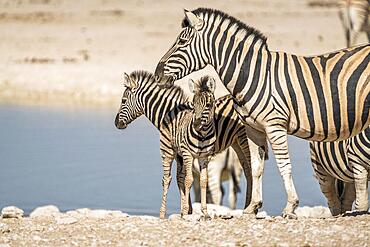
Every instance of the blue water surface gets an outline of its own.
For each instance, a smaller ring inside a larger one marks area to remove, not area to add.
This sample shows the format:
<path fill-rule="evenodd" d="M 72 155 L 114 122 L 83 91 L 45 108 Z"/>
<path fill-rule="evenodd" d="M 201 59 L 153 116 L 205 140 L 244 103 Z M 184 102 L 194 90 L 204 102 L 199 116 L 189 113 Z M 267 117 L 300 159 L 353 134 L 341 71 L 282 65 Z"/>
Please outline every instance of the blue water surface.
<path fill-rule="evenodd" d="M 110 108 L 98 109 L 79 107 L 66 109 L 57 107 L 21 106 L 2 104 L 0 108 L 0 208 L 9 205 L 15 205 L 23 209 L 28 213 L 36 207 L 47 204 L 54 204 L 63 211 L 84 207 L 93 208 L 116 209 L 133 214 L 145 214 L 158 215 L 161 199 L 162 189 L 161 185 L 162 169 L 159 153 L 159 133 L 145 117 L 141 117 L 124 130 L 117 130 L 114 125 L 115 110 Z M 292 137 L 289 140 L 292 159 L 294 180 L 300 199 L 300 205 L 326 205 L 326 201 L 321 193 L 310 164 L 308 142 Z M 264 210 L 273 215 L 279 215 L 285 205 L 286 196 L 284 190 L 282 180 L 279 174 L 272 153 L 266 163 L 263 184 Z M 173 213 L 179 211 L 179 197 L 174 175 L 168 198 L 168 212 Z M 237 205 L 241 209 L 244 205 L 245 189 L 245 181 L 242 179 L 241 191 Z"/>

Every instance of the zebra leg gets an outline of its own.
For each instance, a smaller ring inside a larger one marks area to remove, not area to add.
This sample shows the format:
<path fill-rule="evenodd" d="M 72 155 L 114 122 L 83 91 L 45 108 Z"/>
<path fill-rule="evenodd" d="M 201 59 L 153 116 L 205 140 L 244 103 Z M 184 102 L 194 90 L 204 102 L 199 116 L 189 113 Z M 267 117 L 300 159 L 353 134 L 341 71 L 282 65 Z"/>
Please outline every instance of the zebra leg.
<path fill-rule="evenodd" d="M 184 203 L 181 214 L 183 216 L 188 214 L 190 209 L 190 199 L 189 201 L 190 195 L 190 191 L 193 181 L 193 171 L 192 173 L 193 162 L 194 160 L 191 154 L 187 152 L 183 152 L 183 157 L 185 169 L 185 198 Z"/>
<path fill-rule="evenodd" d="M 183 211 L 183 206 L 185 203 L 186 198 L 185 197 L 185 188 L 184 184 L 185 176 L 185 168 L 183 162 L 183 158 L 179 155 L 177 155 L 176 158 L 177 168 L 177 172 L 176 176 L 177 180 L 177 184 L 179 189 L 181 202 L 180 204 L 181 212 Z M 192 209 L 190 206 L 188 214 L 189 213 L 190 215 L 192 213 Z"/>
<path fill-rule="evenodd" d="M 166 152 L 162 151 L 162 149 L 161 148 L 162 157 L 163 173 L 162 184 L 163 190 L 161 206 L 160 211 L 160 218 L 163 219 L 165 218 L 166 210 L 166 205 L 168 190 L 171 180 L 171 166 L 174 158 L 175 157 L 170 155 Z"/>
<path fill-rule="evenodd" d="M 216 162 L 215 159 L 209 162 L 208 169 L 208 178 L 207 199 L 207 203 L 212 203 L 217 205 L 221 205 L 223 195 L 221 187 L 221 175 L 223 170 L 224 164 L 224 162 Z"/>
<path fill-rule="evenodd" d="M 200 166 L 201 172 L 200 177 L 201 195 L 201 210 L 205 219 L 210 219 L 210 216 L 208 215 L 207 206 L 207 200 L 206 202 L 207 197 L 207 193 L 208 177 L 208 160 L 205 160 L 203 159 L 198 161 L 200 161 Z"/>
<path fill-rule="evenodd" d="M 249 140 L 249 146 L 251 157 L 252 178 L 253 184 L 253 189 L 252 193 L 254 194 L 252 201 L 249 205 L 244 212 L 248 213 L 252 212 L 256 214 L 259 208 L 261 208 L 263 199 L 262 198 L 262 177 L 264 169 L 264 165 L 265 153 L 264 148 L 258 145 L 250 139 Z"/>
<path fill-rule="evenodd" d="M 357 44 L 356 43 L 359 33 L 359 31 L 357 31 L 353 30 L 352 32 L 350 44 L 351 45 Z"/>
<path fill-rule="evenodd" d="M 232 147 L 236 153 L 241 164 L 243 169 L 247 184 L 246 196 L 245 201 L 244 213 L 257 213 L 253 211 L 251 212 L 246 212 L 246 208 L 250 205 L 254 198 L 253 196 L 255 196 L 253 184 L 254 184 L 254 181 L 253 181 L 251 168 L 249 152 L 249 146 L 247 150 L 246 150 L 248 157 L 246 157 L 245 153 L 241 150 L 243 150 L 238 141 L 238 143 L 237 144 L 233 144 Z M 248 141 L 246 141 L 246 142 L 248 146 Z"/>
<path fill-rule="evenodd" d="M 231 174 L 229 181 L 229 206 L 231 209 L 235 209 L 236 208 L 237 192 L 237 186 L 234 182 L 233 176 Z M 236 163 L 235 165 L 237 165 Z"/>
<path fill-rule="evenodd" d="M 240 190 L 239 183 L 240 185 L 240 180 L 242 168 L 238 158 L 235 152 L 229 148 L 227 152 L 230 154 L 226 156 L 226 160 L 225 162 L 226 164 L 224 169 L 226 173 L 228 173 L 230 185 L 229 192 L 229 206 L 232 210 L 236 208 L 237 194 Z"/>
<path fill-rule="evenodd" d="M 195 198 L 195 202 L 201 202 L 200 189 L 200 183 L 199 185 L 200 177 L 200 172 L 199 161 L 198 159 L 194 159 L 193 170 L 193 175 L 194 179 L 193 184 L 193 189 Z"/>
<path fill-rule="evenodd" d="M 336 179 L 324 170 L 323 166 L 317 154 L 317 150 L 314 142 L 310 142 L 311 163 L 314 170 L 314 174 L 319 183 L 322 192 L 327 199 L 327 203 L 332 215 L 335 216 L 341 214 L 342 209 L 341 202 L 339 198 L 335 183 Z"/>
<path fill-rule="evenodd" d="M 353 203 L 356 197 L 355 187 L 354 183 L 344 183 L 343 181 L 344 185 L 344 189 L 343 194 L 341 198 L 341 212 L 342 214 L 348 211 L 351 211 Z"/>
<path fill-rule="evenodd" d="M 280 173 L 283 179 L 284 185 L 287 195 L 287 204 L 282 213 L 283 217 L 296 218 L 294 211 L 297 207 L 299 203 L 298 197 L 293 181 L 292 177 L 291 166 L 288 148 L 288 144 L 287 133 L 285 129 L 277 129 L 276 126 L 270 127 L 270 126 L 266 128 L 266 132 L 272 148 L 277 164 Z"/>
<path fill-rule="evenodd" d="M 346 43 L 348 49 L 351 45 L 351 37 L 350 30 L 349 28 L 345 28 L 345 31 Z"/>
<path fill-rule="evenodd" d="M 356 162 L 356 163 L 353 164 L 354 175 L 355 183 L 356 196 L 355 203 L 355 210 L 357 211 L 364 212 L 362 211 L 367 212 L 369 208 L 368 199 L 368 184 L 367 180 L 368 176 L 368 172 L 365 167 L 364 167 Z"/>

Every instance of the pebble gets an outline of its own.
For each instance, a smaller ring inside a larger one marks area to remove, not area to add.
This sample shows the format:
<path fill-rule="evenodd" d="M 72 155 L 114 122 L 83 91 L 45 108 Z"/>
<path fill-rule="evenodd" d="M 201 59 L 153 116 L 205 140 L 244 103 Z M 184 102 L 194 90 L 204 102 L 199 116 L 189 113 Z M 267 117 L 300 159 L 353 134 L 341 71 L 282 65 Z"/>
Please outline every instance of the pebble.
<path fill-rule="evenodd" d="M 30 216 L 31 218 L 38 217 L 53 217 L 59 215 L 60 213 L 59 209 L 55 206 L 53 205 L 48 205 L 46 206 L 42 206 L 35 209 L 31 212 Z"/>
<path fill-rule="evenodd" d="M 7 206 L 9 207 L 4 207 L 1 212 L 2 218 L 22 218 L 24 214 L 24 212 L 23 210 L 18 208 L 14 206 Z"/>

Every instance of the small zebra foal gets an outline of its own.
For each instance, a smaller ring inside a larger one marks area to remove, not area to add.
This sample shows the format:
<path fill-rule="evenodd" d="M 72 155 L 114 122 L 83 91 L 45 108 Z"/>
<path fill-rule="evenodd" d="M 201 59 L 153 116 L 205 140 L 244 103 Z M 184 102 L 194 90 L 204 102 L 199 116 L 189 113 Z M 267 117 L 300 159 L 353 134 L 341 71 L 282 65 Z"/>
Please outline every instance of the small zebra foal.
<path fill-rule="evenodd" d="M 163 121 L 163 129 L 161 129 L 160 144 L 160 148 L 164 172 L 163 178 L 164 186 L 162 204 L 159 216 L 164 217 L 165 213 L 167 192 L 169 187 L 171 174 L 171 165 L 177 153 L 182 156 L 185 169 L 185 198 L 189 198 L 191 188 L 193 181 L 193 167 L 194 159 L 198 159 L 200 166 L 201 207 L 203 213 L 206 219 L 210 217 L 207 212 L 206 197 L 206 192 L 208 181 L 208 173 L 207 168 L 209 161 L 214 153 L 215 148 L 216 136 L 214 117 L 215 95 L 214 97 L 215 85 L 215 79 L 206 76 L 194 82 L 191 79 L 189 85 L 194 94 L 193 103 L 193 109 L 189 108 L 185 109 L 176 107 L 169 113 Z M 184 200 L 183 213 L 188 212 L 189 207 L 188 200 Z"/>
<path fill-rule="evenodd" d="M 257 131 L 243 124 L 239 118 L 234 106 L 234 99 L 229 94 L 216 100 L 215 105 L 216 140 L 214 154 L 219 153 L 231 146 L 237 154 L 245 175 L 247 181 L 247 185 L 244 213 L 254 213 L 258 208 L 262 206 L 262 178 L 265 155 L 267 151 L 267 144 L 265 136 Z M 175 86 L 169 89 L 161 89 L 155 81 L 154 75 L 144 71 L 135 71 L 129 75 L 125 74 L 124 82 L 125 86 L 119 111 L 116 116 L 115 123 L 116 127 L 120 129 L 125 129 L 132 121 L 144 114 L 160 132 L 163 136 L 165 127 L 163 121 L 169 114 L 175 115 L 183 110 L 192 109 L 187 97 L 181 88 Z M 183 157 L 176 154 L 177 172 L 177 183 L 180 191 L 181 199 L 181 212 L 186 213 L 191 213 L 191 203 L 187 212 L 183 209 L 184 202 L 191 198 L 185 198 L 184 182 Z M 162 207 L 161 217 L 164 217 L 166 207 Z M 251 207 L 248 205 L 255 205 L 258 207 Z M 165 148 L 171 149 L 172 145 Z M 171 136 L 166 138 L 170 140 Z"/>
<path fill-rule="evenodd" d="M 314 169 L 315 175 L 319 182 L 321 189 L 327 200 L 331 212 L 333 216 L 352 210 L 353 201 L 355 200 L 355 210 L 361 212 L 368 211 L 369 207 L 368 202 L 368 179 L 370 179 L 368 171 L 370 168 L 370 126 L 357 135 L 344 141 L 334 142 L 310 142 L 311 156 L 312 165 Z M 335 179 L 345 182 L 343 194 L 335 188 Z"/>

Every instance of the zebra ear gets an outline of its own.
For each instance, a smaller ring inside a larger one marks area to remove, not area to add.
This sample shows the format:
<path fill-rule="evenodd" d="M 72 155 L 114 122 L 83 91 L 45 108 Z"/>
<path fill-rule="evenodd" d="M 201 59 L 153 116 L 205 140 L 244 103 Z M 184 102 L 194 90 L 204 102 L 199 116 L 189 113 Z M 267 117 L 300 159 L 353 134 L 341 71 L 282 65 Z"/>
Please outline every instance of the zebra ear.
<path fill-rule="evenodd" d="M 203 25 L 203 20 L 201 19 L 196 15 L 192 12 L 185 9 L 184 8 L 184 13 L 187 20 L 190 26 L 196 29 L 196 30 L 200 30 L 200 29 Z"/>
<path fill-rule="evenodd" d="M 216 83 L 214 78 L 213 77 L 209 77 L 209 80 L 207 82 L 207 86 L 209 90 L 213 93 L 214 93 L 216 87 Z"/>
<path fill-rule="evenodd" d="M 194 93 L 195 89 L 195 82 L 191 79 L 189 79 L 188 83 L 190 91 L 193 93 Z"/>
<path fill-rule="evenodd" d="M 134 80 L 127 73 L 124 73 L 124 86 L 131 89 L 137 88 L 135 87 L 137 86 Z"/>

